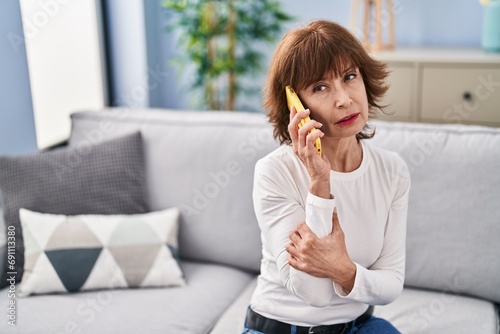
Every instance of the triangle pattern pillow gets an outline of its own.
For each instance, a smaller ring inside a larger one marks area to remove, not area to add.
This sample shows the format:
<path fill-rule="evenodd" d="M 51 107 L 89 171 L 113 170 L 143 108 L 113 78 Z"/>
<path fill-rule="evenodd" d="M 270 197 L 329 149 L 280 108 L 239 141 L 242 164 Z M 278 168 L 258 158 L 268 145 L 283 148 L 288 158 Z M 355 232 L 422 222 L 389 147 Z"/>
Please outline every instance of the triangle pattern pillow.
<path fill-rule="evenodd" d="M 177 257 L 177 245 L 179 213 L 177 208 L 142 214 L 120 215 L 80 215 L 74 216 L 40 213 L 20 208 L 20 219 L 24 241 L 24 272 L 19 289 L 19 296 L 27 296 L 33 294 L 61 293 L 100 289 L 181 286 L 185 285 L 184 276 Z"/>

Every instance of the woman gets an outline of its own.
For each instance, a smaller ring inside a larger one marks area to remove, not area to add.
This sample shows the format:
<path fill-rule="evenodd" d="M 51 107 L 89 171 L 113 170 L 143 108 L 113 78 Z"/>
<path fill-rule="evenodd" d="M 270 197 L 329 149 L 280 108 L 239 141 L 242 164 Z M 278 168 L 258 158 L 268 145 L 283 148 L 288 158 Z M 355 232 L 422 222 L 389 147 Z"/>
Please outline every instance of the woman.
<path fill-rule="evenodd" d="M 397 154 L 373 147 L 364 140 L 373 136 L 374 132 L 367 124 L 368 119 L 380 107 L 378 103 L 387 89 L 384 83 L 387 75 L 386 66 L 370 57 L 359 42 L 343 27 L 329 21 L 317 21 L 286 34 L 277 49 L 273 58 L 266 86 L 265 106 L 276 137 L 283 145 L 256 164 L 253 196 L 256 215 L 260 226 L 263 245 L 263 257 L 260 276 L 248 310 L 244 333 L 399 333 L 389 322 L 371 315 L 373 308 L 369 305 L 382 305 L 394 301 L 402 291 L 404 278 L 406 218 L 410 180 L 407 166 Z M 292 85 L 307 110 L 298 112 L 293 107 L 288 111 L 285 93 L 286 85 Z M 322 156 L 318 155 L 314 144 L 317 138 L 321 138 Z M 299 129 L 298 124 L 308 116 L 312 119 Z"/>

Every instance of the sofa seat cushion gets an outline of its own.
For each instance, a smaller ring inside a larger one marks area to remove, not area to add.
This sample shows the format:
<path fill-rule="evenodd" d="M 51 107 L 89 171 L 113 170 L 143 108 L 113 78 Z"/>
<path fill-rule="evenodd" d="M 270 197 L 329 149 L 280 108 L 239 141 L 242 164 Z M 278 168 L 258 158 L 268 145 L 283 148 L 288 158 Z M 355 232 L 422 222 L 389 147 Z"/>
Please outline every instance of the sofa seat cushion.
<path fill-rule="evenodd" d="M 217 323 L 209 334 L 225 334 L 242 333 L 244 329 L 244 325 L 246 314 L 253 292 L 257 286 L 257 282 L 258 278 L 256 276 L 247 286 L 243 292 L 239 296 L 224 313 L 219 319 Z"/>
<path fill-rule="evenodd" d="M 182 287 L 166 288 L 153 288 L 118 290 L 108 290 L 70 294 L 33 296 L 29 298 L 17 298 L 16 303 L 16 327 L 9 326 L 6 321 L 0 321 L 0 333 L 21 333 L 25 334 L 54 333 L 64 333 L 135 334 L 139 333 L 158 334 L 172 333 L 181 334 L 208 333 L 221 315 L 247 286 L 254 276 L 245 272 L 225 266 L 190 262 L 181 263 L 188 284 Z M 0 305 L 8 305 L 8 291 L 5 289 L 0 292 Z"/>
<path fill-rule="evenodd" d="M 407 334 L 423 334 L 434 333 L 445 334 L 468 333 L 495 334 L 499 333 L 497 309 L 494 303 L 480 299 L 456 295 L 447 293 L 405 288 L 399 298 L 389 305 L 375 307 L 374 315 L 388 320 L 398 328 L 400 332 Z M 219 319 L 210 334 L 242 333 L 245 315 L 254 289 L 258 280 L 254 279 Z"/>
<path fill-rule="evenodd" d="M 395 301 L 388 305 L 375 307 L 374 315 L 389 320 L 401 332 L 407 334 L 423 334 L 434 333 L 445 334 L 466 333 L 499 334 L 498 321 L 498 313 L 495 304 L 485 300 L 443 292 L 428 291 L 409 288 L 405 288 L 401 296 Z"/>

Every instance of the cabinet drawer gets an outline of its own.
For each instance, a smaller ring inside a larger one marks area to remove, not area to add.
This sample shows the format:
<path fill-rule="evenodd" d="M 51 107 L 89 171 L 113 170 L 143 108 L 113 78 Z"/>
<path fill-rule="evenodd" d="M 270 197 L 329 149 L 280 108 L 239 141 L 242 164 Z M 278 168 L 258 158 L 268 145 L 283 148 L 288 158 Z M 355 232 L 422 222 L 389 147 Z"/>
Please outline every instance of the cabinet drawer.
<path fill-rule="evenodd" d="M 424 67 L 422 82 L 422 99 L 420 115 L 422 120 L 426 120 L 453 123 L 471 123 L 500 124 L 500 71 L 499 67 L 457 68 L 446 68 Z"/>
<path fill-rule="evenodd" d="M 382 102 L 382 105 L 389 105 L 385 110 L 388 115 L 379 112 L 379 118 L 386 120 L 411 120 L 412 108 L 411 96 L 412 96 L 414 78 L 413 77 L 413 70 L 411 66 L 389 64 L 390 74 L 387 81 L 390 86 L 388 91 Z"/>

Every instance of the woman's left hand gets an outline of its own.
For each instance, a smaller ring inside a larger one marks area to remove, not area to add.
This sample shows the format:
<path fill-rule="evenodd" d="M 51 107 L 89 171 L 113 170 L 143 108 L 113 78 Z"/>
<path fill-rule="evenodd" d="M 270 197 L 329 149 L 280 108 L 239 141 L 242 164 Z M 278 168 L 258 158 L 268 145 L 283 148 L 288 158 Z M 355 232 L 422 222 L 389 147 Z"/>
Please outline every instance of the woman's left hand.
<path fill-rule="evenodd" d="M 340 225 L 336 211 L 334 211 L 332 219 L 333 228 L 330 234 L 322 238 L 318 238 L 310 229 L 305 222 L 301 222 L 295 231 L 290 234 L 291 243 L 286 246 L 286 250 L 289 254 L 289 264 L 294 268 L 316 277 L 329 278 L 339 284 L 347 291 L 351 291 L 354 285 L 354 281 L 356 272 L 356 266 L 349 257 L 345 243 L 345 237 L 342 229 Z"/>

